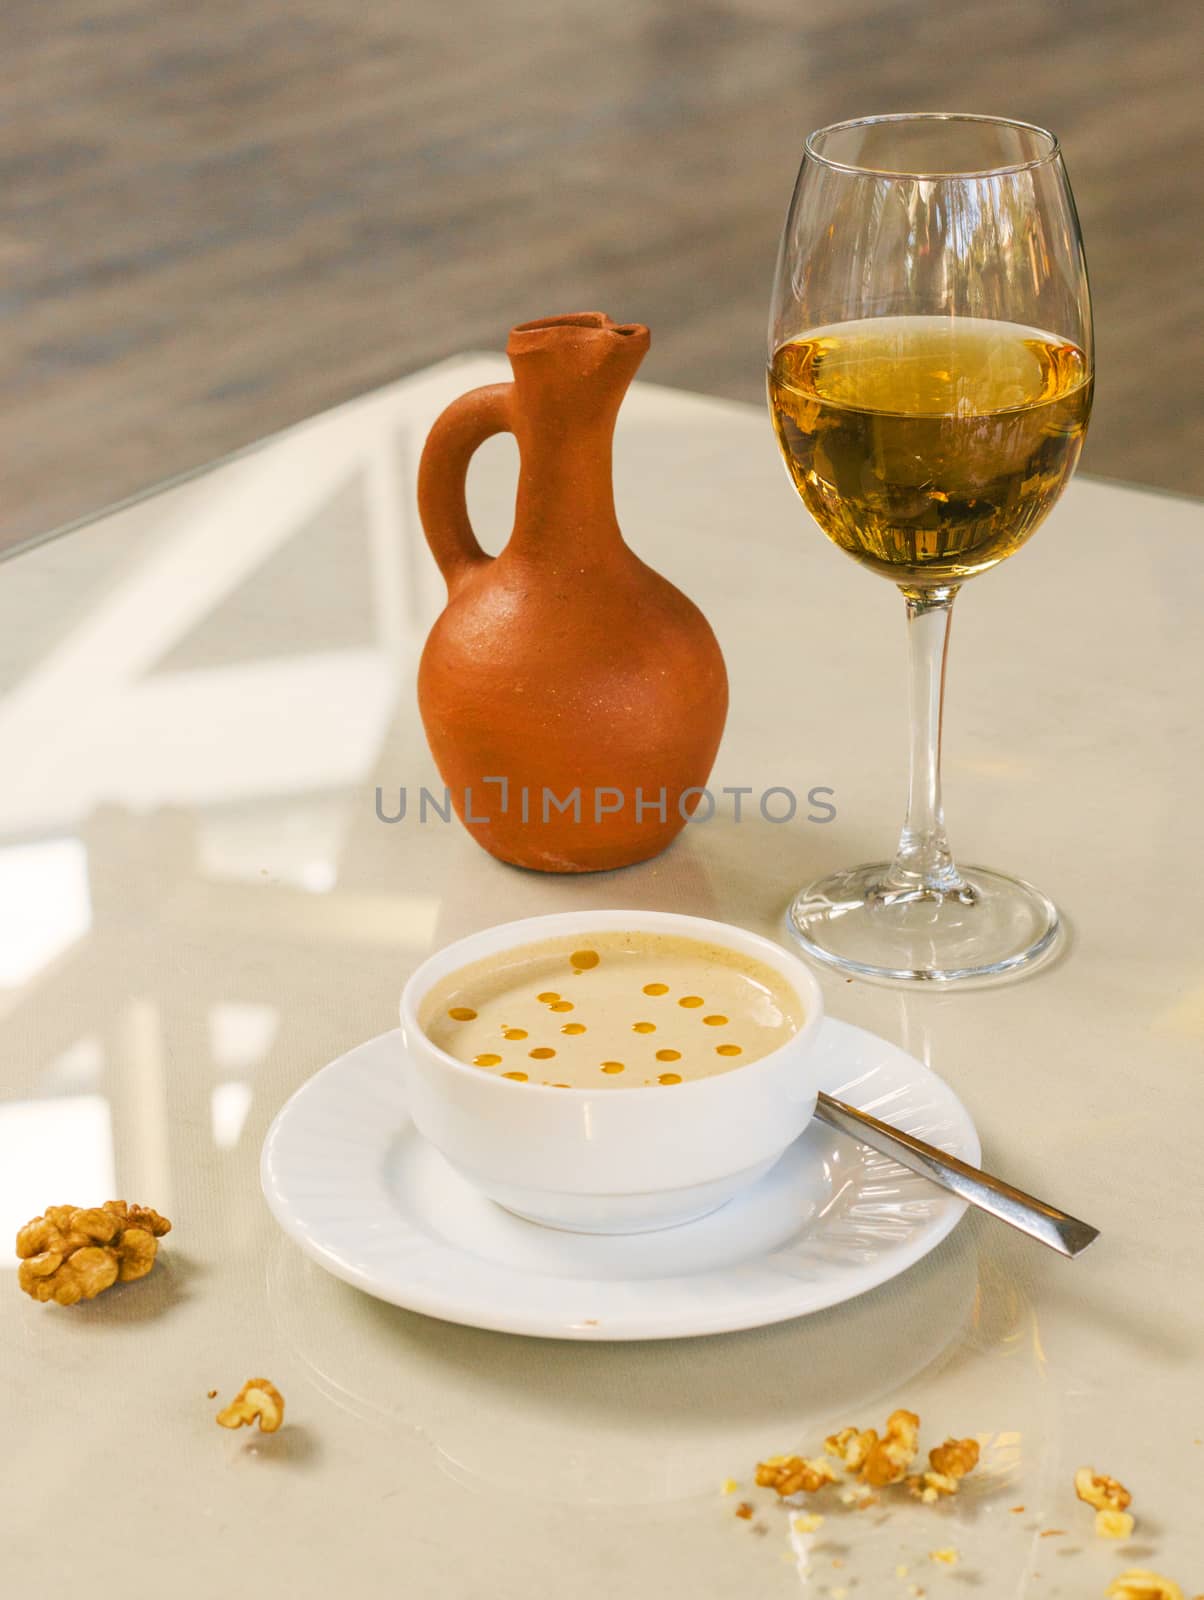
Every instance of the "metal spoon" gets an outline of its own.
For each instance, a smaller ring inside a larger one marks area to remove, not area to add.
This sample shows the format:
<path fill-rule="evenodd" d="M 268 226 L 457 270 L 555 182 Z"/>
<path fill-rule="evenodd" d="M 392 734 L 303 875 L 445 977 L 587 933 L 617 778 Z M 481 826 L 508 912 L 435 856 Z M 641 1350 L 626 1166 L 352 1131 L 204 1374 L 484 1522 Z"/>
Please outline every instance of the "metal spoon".
<path fill-rule="evenodd" d="M 1098 1236 L 1099 1230 L 885 1122 L 820 1091 L 815 1115 L 833 1128 L 866 1145 L 1069 1258 L 1079 1256 Z"/>

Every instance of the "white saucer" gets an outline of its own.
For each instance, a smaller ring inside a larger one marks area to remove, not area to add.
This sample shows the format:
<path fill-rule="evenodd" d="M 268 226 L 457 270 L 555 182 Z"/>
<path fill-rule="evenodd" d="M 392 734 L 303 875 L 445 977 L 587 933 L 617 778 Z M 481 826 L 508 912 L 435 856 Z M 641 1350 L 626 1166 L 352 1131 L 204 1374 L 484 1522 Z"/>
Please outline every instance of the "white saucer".
<path fill-rule="evenodd" d="M 676 1338 L 754 1327 L 805 1315 L 854 1297 L 894 1277 L 931 1251 L 960 1220 L 965 1203 L 815 1121 L 762 1180 L 708 1217 L 680 1227 L 637 1235 L 589 1236 L 550 1229 L 518 1219 L 475 1192 L 416 1132 L 408 1117 L 399 1068 L 401 1036 L 397 1029 L 358 1047 L 320 1071 L 290 1098 L 269 1129 L 260 1163 L 266 1200 L 282 1227 L 320 1266 L 354 1286 L 393 1304 L 469 1326 L 545 1337 L 596 1340 Z M 828 1018 L 818 1039 L 822 1088 L 974 1164 L 981 1159 L 972 1118 L 945 1083 L 907 1053 L 866 1030 Z"/>

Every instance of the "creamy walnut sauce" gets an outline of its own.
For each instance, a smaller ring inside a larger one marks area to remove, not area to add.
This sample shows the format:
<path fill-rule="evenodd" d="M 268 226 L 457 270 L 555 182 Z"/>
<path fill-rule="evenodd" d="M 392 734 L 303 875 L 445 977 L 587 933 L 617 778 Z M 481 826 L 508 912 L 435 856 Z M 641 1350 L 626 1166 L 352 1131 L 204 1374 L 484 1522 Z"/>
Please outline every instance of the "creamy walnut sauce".
<path fill-rule="evenodd" d="M 445 977 L 423 999 L 418 1020 L 431 1041 L 460 1061 L 512 1081 L 568 1088 L 667 1087 L 733 1070 L 776 1050 L 803 1025 L 802 1003 L 787 982 L 768 965 L 725 946 L 681 936 L 634 932 L 602 932 L 558 937 L 482 959 Z"/>

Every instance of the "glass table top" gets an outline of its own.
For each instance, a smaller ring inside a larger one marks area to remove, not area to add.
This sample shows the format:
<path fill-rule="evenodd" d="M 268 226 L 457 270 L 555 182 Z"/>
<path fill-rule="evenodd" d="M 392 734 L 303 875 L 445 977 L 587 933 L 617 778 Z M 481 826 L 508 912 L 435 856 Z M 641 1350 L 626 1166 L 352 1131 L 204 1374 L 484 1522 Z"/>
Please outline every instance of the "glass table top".
<path fill-rule="evenodd" d="M 0 1257 L 0 1408 L 10 1528 L 56 1530 L 0 1549 L 0 1592 L 22 1599 L 86 1583 L 93 1596 L 260 1594 L 466 1596 L 902 1594 L 1094 1596 L 1124 1567 L 1151 1567 L 1204 1589 L 1196 1487 L 1204 1467 L 1204 1306 L 1199 1196 L 1204 955 L 1199 936 L 1202 632 L 1199 505 L 1080 479 L 1020 558 L 968 587 L 959 604 L 947 731 L 947 796 L 959 851 L 1041 882 L 1068 916 L 1070 948 L 1051 970 L 994 991 L 912 995 L 821 974 L 829 1011 L 897 1042 L 950 1081 L 977 1121 L 987 1166 L 1097 1224 L 1103 1238 L 1072 1264 L 974 1217 L 904 1277 L 840 1308 L 750 1333 L 628 1346 L 533 1340 L 444 1324 L 374 1301 L 327 1276 L 280 1233 L 259 1194 L 258 1153 L 269 1123 L 293 1090 L 333 1057 L 395 1025 L 400 984 L 429 950 L 489 923 L 565 908 L 652 907 L 723 918 L 782 939 L 783 908 L 802 881 L 887 847 L 903 798 L 902 616 L 898 599 L 825 544 L 784 481 L 767 421 L 756 409 L 636 385 L 615 443 L 618 515 L 630 544 L 703 606 L 727 655 L 733 703 L 712 786 L 833 790 L 833 820 L 780 823 L 723 808 L 646 866 L 567 879 L 514 871 L 484 855 L 456 823 L 397 811 L 398 792 L 441 791 L 414 706 L 415 663 L 444 594 L 414 511 L 413 478 L 426 429 L 449 399 L 507 372 L 500 359 L 473 356 L 418 374 L 0 565 L 0 1234 L 62 1201 L 142 1200 L 173 1219 L 151 1276 L 68 1310 L 20 1295 L 13 1256 Z M 803 1571 L 785 1514 L 751 1484 L 754 1462 L 776 1452 L 813 1454 L 837 1426 L 878 1426 L 897 1405 L 921 1414 L 926 1445 L 952 1434 L 980 1439 L 983 1466 L 954 1506 L 831 1507 Z M 495 550 L 509 529 L 516 459 L 506 438 L 482 448 L 469 483 L 473 523 Z M 1139 1527 L 1126 1546 L 1095 1539 L 1071 1479 L 1087 1463 L 1130 1487 Z M 213 1412 L 254 1372 L 285 1393 L 287 1424 L 273 1437 L 217 1429 Z M 112 1496 L 103 1540 L 62 1513 Z M 961 1553 L 956 1570 L 928 1559 L 947 1544 Z"/>

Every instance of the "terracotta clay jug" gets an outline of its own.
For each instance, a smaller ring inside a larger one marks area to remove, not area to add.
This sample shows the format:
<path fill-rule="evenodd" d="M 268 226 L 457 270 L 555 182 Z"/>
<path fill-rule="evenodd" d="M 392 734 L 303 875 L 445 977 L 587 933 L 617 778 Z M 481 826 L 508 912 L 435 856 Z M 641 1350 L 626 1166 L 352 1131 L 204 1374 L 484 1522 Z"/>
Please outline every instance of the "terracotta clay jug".
<path fill-rule="evenodd" d="M 639 559 L 622 538 L 612 499 L 611 440 L 621 401 L 650 343 L 648 330 L 591 312 L 529 322 L 513 328 L 507 345 L 514 381 L 479 388 L 455 400 L 437 420 L 426 442 L 419 470 L 419 508 L 427 539 L 448 586 L 448 603 L 427 640 L 418 675 L 419 703 L 430 748 L 462 822 L 481 846 L 505 862 L 554 873 L 618 868 L 658 854 L 684 826 L 706 783 L 725 723 L 728 692 L 723 658 L 710 627 L 693 602 Z M 471 455 L 484 440 L 503 430 L 515 434 L 520 468 L 513 532 L 496 559 L 481 550 L 466 513 L 465 482 Z"/>

